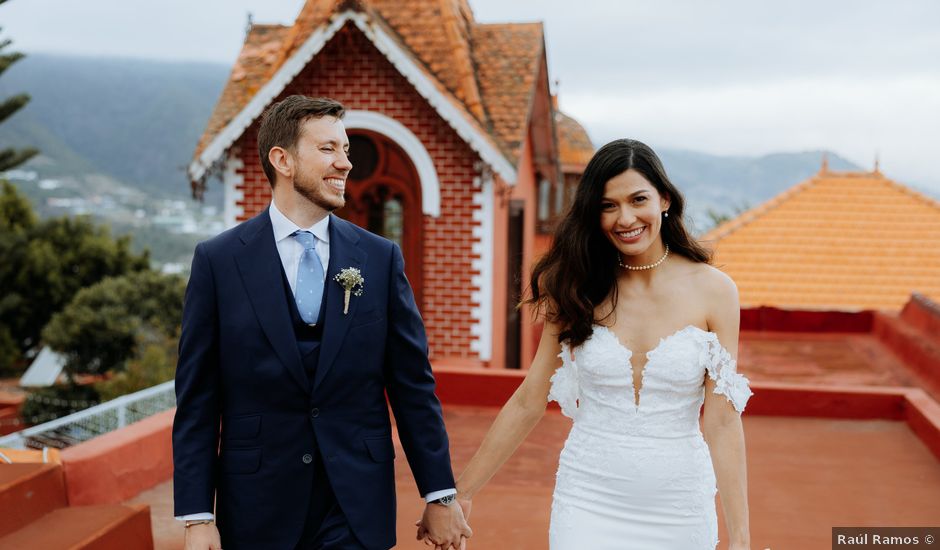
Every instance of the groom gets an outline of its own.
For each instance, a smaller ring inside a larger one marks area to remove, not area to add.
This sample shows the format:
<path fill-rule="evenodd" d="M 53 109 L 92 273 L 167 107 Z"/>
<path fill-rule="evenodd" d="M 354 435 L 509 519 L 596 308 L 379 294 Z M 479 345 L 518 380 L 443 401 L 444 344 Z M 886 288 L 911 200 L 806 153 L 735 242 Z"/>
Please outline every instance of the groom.
<path fill-rule="evenodd" d="M 196 247 L 185 303 L 176 380 L 177 408 L 173 432 L 175 513 L 186 525 L 186 549 L 387 549 L 395 545 L 396 508 L 392 434 L 388 404 L 395 415 L 397 430 L 420 491 L 427 503 L 422 521 L 433 542 L 444 548 L 459 547 L 471 533 L 456 503 L 447 438 L 427 356 L 426 337 L 397 245 L 330 214 L 344 205 L 344 184 L 351 168 L 341 104 L 333 100 L 295 95 L 271 106 L 262 118 L 257 138 L 262 167 L 273 188 L 272 205 L 256 217 Z"/>

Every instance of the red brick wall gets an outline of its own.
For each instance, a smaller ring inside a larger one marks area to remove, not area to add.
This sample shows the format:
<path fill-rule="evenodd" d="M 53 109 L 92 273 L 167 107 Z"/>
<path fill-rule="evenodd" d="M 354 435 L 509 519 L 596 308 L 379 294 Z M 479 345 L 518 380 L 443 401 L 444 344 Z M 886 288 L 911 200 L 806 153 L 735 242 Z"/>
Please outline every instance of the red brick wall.
<path fill-rule="evenodd" d="M 477 355 L 470 349 L 471 301 L 471 260 L 473 192 L 474 164 L 479 158 L 369 41 L 362 33 L 347 23 L 285 90 L 281 97 L 297 93 L 332 97 L 342 102 L 349 109 L 379 112 L 402 123 L 422 141 L 434 162 L 441 185 L 441 215 L 436 218 L 424 216 L 424 303 L 420 305 L 428 332 L 432 360 L 439 361 L 476 359 Z M 240 220 L 247 219 L 266 207 L 270 200 L 270 187 L 261 169 L 255 138 L 258 125 L 253 125 L 236 144 L 245 167 L 239 171 L 244 178 L 244 199 L 237 204 L 245 210 Z"/>

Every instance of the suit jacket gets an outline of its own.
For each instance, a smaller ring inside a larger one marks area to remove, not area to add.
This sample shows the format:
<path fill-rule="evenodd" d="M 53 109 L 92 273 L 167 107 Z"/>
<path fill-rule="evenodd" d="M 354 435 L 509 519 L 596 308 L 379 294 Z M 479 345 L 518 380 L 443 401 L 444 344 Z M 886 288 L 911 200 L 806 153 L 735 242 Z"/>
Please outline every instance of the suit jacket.
<path fill-rule="evenodd" d="M 356 536 L 367 548 L 389 548 L 395 545 L 395 489 L 389 403 L 395 416 L 398 433 L 421 494 L 454 487 L 448 443 L 427 354 L 426 334 L 404 271 L 400 247 L 335 216 L 330 219 L 330 257 L 326 285 L 337 285 L 327 293 L 318 367 L 312 381 L 303 368 L 283 288 L 281 264 L 268 211 L 197 246 L 185 298 L 176 381 L 177 408 L 173 430 L 175 515 L 211 511 L 217 505 L 224 537 L 241 547 L 293 548 L 303 531 L 313 480 L 312 456 L 319 452 L 335 496 Z M 343 313 L 343 290 L 333 277 L 347 266 L 359 268 L 364 279 L 362 296 L 351 296 L 348 313 Z"/>

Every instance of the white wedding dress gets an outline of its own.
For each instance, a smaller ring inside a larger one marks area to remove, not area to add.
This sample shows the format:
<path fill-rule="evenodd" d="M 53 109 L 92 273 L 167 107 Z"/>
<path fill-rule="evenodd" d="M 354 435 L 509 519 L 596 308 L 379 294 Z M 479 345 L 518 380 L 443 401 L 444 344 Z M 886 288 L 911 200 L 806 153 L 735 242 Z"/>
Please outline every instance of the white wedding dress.
<path fill-rule="evenodd" d="M 690 325 L 665 338 L 649 353 L 641 377 L 638 406 L 635 397 L 631 359 L 632 354 L 607 327 L 595 325 L 592 335 L 583 344 L 572 349 L 562 344 L 563 365 L 552 375 L 549 399 L 559 402 L 563 413 L 575 421 L 561 454 L 553 498 L 549 539 L 551 550 L 714 550 L 718 542 L 715 504 L 716 482 L 709 452 L 699 427 L 699 417 L 704 398 L 705 375 L 716 382 L 715 393 L 724 395 L 740 413 L 751 394 L 748 380 L 736 371 L 736 363 L 714 334 Z"/>

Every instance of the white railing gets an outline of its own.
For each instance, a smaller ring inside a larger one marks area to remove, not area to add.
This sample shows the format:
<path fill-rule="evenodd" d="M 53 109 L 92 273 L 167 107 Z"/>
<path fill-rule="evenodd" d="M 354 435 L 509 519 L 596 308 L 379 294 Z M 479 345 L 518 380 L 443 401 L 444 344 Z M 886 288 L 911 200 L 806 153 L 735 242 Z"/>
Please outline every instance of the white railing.
<path fill-rule="evenodd" d="M 175 406 L 174 380 L 130 394 L 125 395 L 78 412 L 0 438 L 0 447 L 21 449 L 32 448 L 40 449 L 44 447 L 65 448 L 121 428 Z"/>

